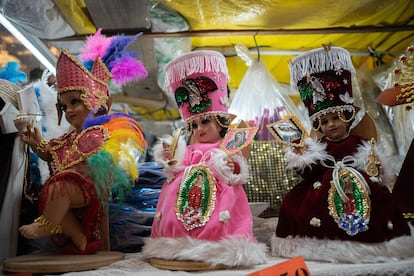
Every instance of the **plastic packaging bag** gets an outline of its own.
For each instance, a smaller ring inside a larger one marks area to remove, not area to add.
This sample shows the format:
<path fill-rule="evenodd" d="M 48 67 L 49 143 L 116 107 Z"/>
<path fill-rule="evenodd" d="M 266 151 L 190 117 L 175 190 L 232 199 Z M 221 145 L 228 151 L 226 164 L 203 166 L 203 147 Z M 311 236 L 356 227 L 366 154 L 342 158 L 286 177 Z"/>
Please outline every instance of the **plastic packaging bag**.
<path fill-rule="evenodd" d="M 237 118 L 246 122 L 251 126 L 255 126 L 259 127 L 255 140 L 264 141 L 275 140 L 265 125 L 279 120 L 289 114 L 294 114 L 302 121 L 306 129 L 310 131 L 310 124 L 303 114 L 298 112 L 298 109 L 290 98 L 287 92 L 287 87 L 279 84 L 267 69 L 261 60 L 254 59 L 250 56 L 247 48 L 239 45 L 235 47 L 238 54 L 250 67 L 243 78 L 229 108 L 229 113 L 237 115 Z"/>
<path fill-rule="evenodd" d="M 278 83 L 260 60 L 254 59 L 249 56 L 247 48 L 241 46 L 237 46 L 236 50 L 240 56 L 250 67 L 243 78 L 237 91 L 230 105 L 229 112 L 236 115 L 238 120 L 242 120 L 251 126 L 257 126 L 259 129 L 253 142 L 252 141 L 249 162 L 249 168 L 250 176 L 249 180 L 244 186 L 249 202 L 269 202 L 269 208 L 260 216 L 277 216 L 283 198 L 286 194 L 296 183 L 300 181 L 300 177 L 292 171 L 286 169 L 284 156 L 283 145 L 276 141 L 265 125 L 282 119 L 285 115 L 293 114 L 301 119 L 305 113 L 300 113 L 286 92 L 289 86 L 284 86 Z M 307 130 L 310 130 L 310 123 L 303 118 L 303 124 L 308 126 Z"/>

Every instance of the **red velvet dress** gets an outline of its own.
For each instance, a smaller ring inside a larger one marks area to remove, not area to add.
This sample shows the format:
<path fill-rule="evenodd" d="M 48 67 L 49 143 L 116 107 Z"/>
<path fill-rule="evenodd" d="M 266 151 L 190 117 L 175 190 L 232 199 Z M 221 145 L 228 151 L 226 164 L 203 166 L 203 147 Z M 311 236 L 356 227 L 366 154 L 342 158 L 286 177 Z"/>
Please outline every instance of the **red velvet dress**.
<path fill-rule="evenodd" d="M 285 197 L 281 206 L 276 235 L 280 237 L 295 236 L 358 241 L 374 243 L 388 240 L 394 237 L 409 234 L 410 230 L 402 215 L 394 209 L 393 197 L 388 188 L 377 183 L 372 182 L 365 172 L 358 171 L 366 181 L 370 190 L 369 198 L 365 202 L 366 206 L 361 207 L 362 212 L 366 211 L 367 220 L 365 229 L 355 234 L 350 234 L 339 226 L 332 213 L 332 202 L 330 195 L 333 168 L 329 168 L 318 162 L 305 170 L 302 175 L 303 180 L 293 188 Z M 350 136 L 341 141 L 335 142 L 322 138 L 321 142 L 327 144 L 327 153 L 339 161 L 348 155 L 354 155 L 362 141 L 360 137 Z M 350 200 L 345 204 L 336 203 L 337 208 L 346 211 L 356 209 L 355 206 L 363 206 L 361 193 L 358 189 L 354 189 L 352 193 L 345 193 Z M 391 222 L 394 227 L 389 227 Z"/>

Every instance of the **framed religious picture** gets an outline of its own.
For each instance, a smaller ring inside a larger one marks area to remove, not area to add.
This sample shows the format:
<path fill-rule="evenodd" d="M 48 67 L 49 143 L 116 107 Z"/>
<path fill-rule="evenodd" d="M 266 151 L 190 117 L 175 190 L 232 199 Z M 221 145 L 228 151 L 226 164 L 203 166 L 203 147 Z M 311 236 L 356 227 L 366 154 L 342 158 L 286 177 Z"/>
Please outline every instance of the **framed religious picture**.
<path fill-rule="evenodd" d="M 249 145 L 253 140 L 255 136 L 257 131 L 257 127 L 249 127 L 245 128 L 237 128 L 229 129 L 224 138 L 223 137 L 223 142 L 221 143 L 220 148 L 230 155 L 231 155 L 243 149 Z"/>
<path fill-rule="evenodd" d="M 304 147 L 304 139 L 309 136 L 298 118 L 294 115 L 291 114 L 278 121 L 271 123 L 266 126 L 278 142 L 291 146 L 296 147 Z"/>

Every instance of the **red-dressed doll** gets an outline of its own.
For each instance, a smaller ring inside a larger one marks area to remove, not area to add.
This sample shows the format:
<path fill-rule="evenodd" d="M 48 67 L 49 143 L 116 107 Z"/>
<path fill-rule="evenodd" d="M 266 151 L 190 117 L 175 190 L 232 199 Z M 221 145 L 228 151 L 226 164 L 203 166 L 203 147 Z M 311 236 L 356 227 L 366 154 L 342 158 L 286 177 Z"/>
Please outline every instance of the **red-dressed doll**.
<path fill-rule="evenodd" d="M 303 101 L 308 110 L 313 129 L 321 134 L 321 139 L 305 137 L 303 145 L 287 147 L 285 155 L 288 167 L 294 169 L 301 174 L 303 180 L 289 191 L 282 203 L 275 237 L 272 240 L 272 252 L 274 256 L 291 257 L 302 254 L 306 259 L 339 262 L 370 262 L 391 257 L 400 258 L 407 257 L 407 252 L 413 249 L 414 239 L 410 234 L 410 228 L 401 214 L 395 209 L 392 195 L 390 191 L 391 177 L 387 172 L 386 160 L 380 154 L 374 140 L 370 140 L 351 134 L 351 127 L 357 112 L 352 95 L 352 75 L 354 71 L 349 53 L 344 48 L 332 47 L 328 49 L 321 48 L 313 50 L 295 58 L 290 65 L 292 80 L 296 83 Z M 402 246 L 392 247 L 388 241 L 397 237 L 401 238 L 392 241 Z"/>
<path fill-rule="evenodd" d="M 100 249 L 102 243 L 99 228 L 102 217 L 107 210 L 107 203 L 112 191 L 117 196 L 131 188 L 134 180 L 138 177 L 136 163 L 146 144 L 143 136 L 141 127 L 132 117 L 122 113 L 109 114 L 110 102 L 108 83 L 113 77 L 117 85 L 147 76 L 146 70 L 138 60 L 134 60 L 124 49 L 135 38 L 126 36 L 108 37 L 101 35 L 99 30 L 95 35 L 90 37 L 79 59 L 62 50 L 57 62 L 57 86 L 58 100 L 57 104 L 59 119 L 64 112 L 67 121 L 71 124 L 71 131 L 48 142 L 42 137 L 38 128 L 29 125 L 26 131 L 21 134 L 21 139 L 30 146 L 41 158 L 49 163 L 51 175 L 42 188 L 39 203 L 40 216 L 33 223 L 21 226 L 19 230 L 24 237 L 34 239 L 49 236 L 67 253 L 78 254 L 90 254 Z M 123 75 L 120 66 L 124 69 L 129 68 L 129 74 Z M 102 59 L 111 64 L 112 73 Z"/>

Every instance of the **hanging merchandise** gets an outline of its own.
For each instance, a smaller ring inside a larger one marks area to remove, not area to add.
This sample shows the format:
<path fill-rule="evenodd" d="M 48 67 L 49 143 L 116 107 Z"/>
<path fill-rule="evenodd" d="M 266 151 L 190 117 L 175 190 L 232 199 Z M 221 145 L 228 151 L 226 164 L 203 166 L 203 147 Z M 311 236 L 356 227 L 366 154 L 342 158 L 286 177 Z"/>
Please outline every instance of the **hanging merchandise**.
<path fill-rule="evenodd" d="M 186 53 L 191 52 L 191 38 L 187 37 L 166 37 L 162 38 L 153 38 L 153 47 L 157 64 L 156 73 L 158 86 L 162 89 L 164 82 L 164 66 L 173 59 Z M 186 20 L 179 14 L 165 6 L 159 3 L 157 3 L 151 6 L 150 13 L 152 28 L 152 32 L 168 32 L 166 33 L 174 32 L 189 31 L 189 26 Z M 142 118 L 154 121 L 158 121 L 162 120 L 171 121 L 175 120 L 179 118 L 178 107 L 176 106 L 175 99 L 168 93 L 163 93 L 163 101 L 165 101 L 165 106 L 161 108 L 138 106 L 131 106 L 129 107 Z"/>
<path fill-rule="evenodd" d="M 290 115 L 294 115 L 299 118 L 307 130 L 310 130 L 310 124 L 298 110 L 298 109 L 288 95 L 285 88 L 275 80 L 262 61 L 251 57 L 246 47 L 242 46 L 236 46 L 236 50 L 239 56 L 245 61 L 249 68 L 242 80 L 229 108 L 229 113 L 236 115 L 238 120 L 242 120 L 250 126 L 256 126 L 258 129 L 255 140 L 251 145 L 251 149 L 249 161 L 250 179 L 244 186 L 248 197 L 249 202 L 268 202 L 271 206 L 262 214 L 266 216 L 277 216 L 280 205 L 284 196 L 300 179 L 294 172 L 286 169 L 283 150 L 283 145 L 277 141 L 267 127 L 267 125 L 280 120 Z"/>
<path fill-rule="evenodd" d="M 383 92 L 379 96 L 378 94 L 377 102 L 381 104 L 387 114 L 388 119 L 392 125 L 395 138 L 401 160 L 404 158 L 414 137 L 414 112 L 412 112 L 412 104 L 409 103 L 413 101 L 413 90 L 412 81 L 414 73 L 414 41 L 407 46 L 407 50 L 393 62 L 392 66 L 381 73 L 377 74 L 373 78 L 376 83 Z"/>

